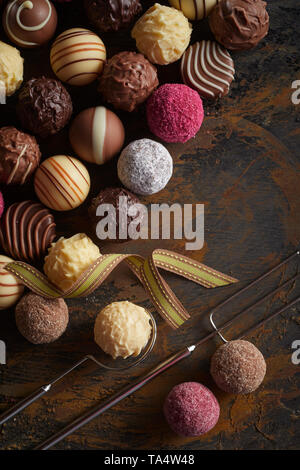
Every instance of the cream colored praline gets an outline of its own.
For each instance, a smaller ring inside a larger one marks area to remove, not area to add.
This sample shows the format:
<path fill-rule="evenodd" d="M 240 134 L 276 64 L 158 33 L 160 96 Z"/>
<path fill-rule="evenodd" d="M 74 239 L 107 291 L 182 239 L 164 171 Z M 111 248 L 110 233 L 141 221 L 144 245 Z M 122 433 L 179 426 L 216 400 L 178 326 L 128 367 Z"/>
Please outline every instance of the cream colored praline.
<path fill-rule="evenodd" d="M 62 290 L 64 291 L 70 288 L 78 279 L 83 272 L 94 262 L 101 256 L 100 250 L 92 241 L 89 237 L 83 233 L 79 233 L 69 238 L 62 237 L 55 243 L 53 243 L 49 249 L 49 254 L 45 257 L 44 271 L 50 281 Z"/>
<path fill-rule="evenodd" d="M 0 255 L 0 310 L 3 310 L 12 306 L 17 302 L 22 295 L 24 290 L 24 287 L 18 279 L 11 273 L 4 268 L 9 263 L 14 261 L 14 260 L 4 255 Z"/>
<path fill-rule="evenodd" d="M 164 65 L 177 61 L 183 54 L 189 44 L 192 30 L 192 27 L 182 12 L 174 8 L 155 3 L 136 23 L 133 28 L 131 34 L 136 41 L 136 45 L 139 51 L 145 55 L 150 61 L 157 64 Z"/>
<path fill-rule="evenodd" d="M 23 63 L 24 61 L 20 54 L 19 50 L 1 41 L 0 42 L 0 93 L 3 84 L 5 88 L 5 96 L 11 96 L 21 86 L 23 79 Z"/>
<path fill-rule="evenodd" d="M 95 341 L 102 350 L 114 358 L 121 357 L 125 359 L 130 356 L 138 356 L 141 352 L 148 342 L 151 334 L 150 316 L 145 309 L 128 301 L 121 301 L 119 302 L 114 302 L 106 306 L 97 316 L 94 327 L 94 335 Z"/>

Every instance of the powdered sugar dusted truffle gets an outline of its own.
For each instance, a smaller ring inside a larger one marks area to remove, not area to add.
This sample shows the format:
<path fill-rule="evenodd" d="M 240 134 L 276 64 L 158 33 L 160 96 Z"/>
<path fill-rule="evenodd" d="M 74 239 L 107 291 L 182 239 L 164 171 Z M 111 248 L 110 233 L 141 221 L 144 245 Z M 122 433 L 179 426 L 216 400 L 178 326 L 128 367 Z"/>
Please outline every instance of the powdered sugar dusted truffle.
<path fill-rule="evenodd" d="M 242 340 L 235 340 L 227 343 L 218 348 L 212 357 L 210 370 L 213 378 L 217 385 L 223 390 L 228 393 L 243 394 L 251 393 L 257 389 L 263 381 L 266 371 L 266 364 L 263 356 L 259 350 L 250 342 Z"/>
<path fill-rule="evenodd" d="M 219 404 L 216 398 L 212 392 L 202 384 L 195 382 L 186 382 L 177 385 L 171 390 L 166 398 L 164 405 L 164 412 L 166 420 L 173 431 L 178 434 L 188 437 L 192 437 L 199 436 L 208 432 L 215 426 L 219 418 L 220 410 Z"/>
<path fill-rule="evenodd" d="M 121 153 L 118 163 L 118 175 L 121 182 L 129 189 L 138 194 L 145 195 L 150 195 L 158 192 L 166 186 L 172 175 L 173 169 L 173 161 L 171 156 L 167 149 L 161 144 L 150 139 L 145 138 L 131 142 Z"/>

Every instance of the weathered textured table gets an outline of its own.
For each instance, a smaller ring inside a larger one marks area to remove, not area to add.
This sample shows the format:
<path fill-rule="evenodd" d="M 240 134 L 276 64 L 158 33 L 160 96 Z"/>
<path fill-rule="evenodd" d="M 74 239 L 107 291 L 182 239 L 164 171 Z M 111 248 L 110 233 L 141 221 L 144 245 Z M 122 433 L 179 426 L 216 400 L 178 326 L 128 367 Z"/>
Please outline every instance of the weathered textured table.
<path fill-rule="evenodd" d="M 186 253 L 194 258 L 240 279 L 240 287 L 295 251 L 300 239 L 300 186 L 299 137 L 300 107 L 291 102 L 291 83 L 299 77 L 300 12 L 296 0 L 272 0 L 268 7 L 271 25 L 269 34 L 254 51 L 233 54 L 237 75 L 229 96 L 214 105 L 206 105 L 206 119 L 197 137 L 186 144 L 167 145 L 174 158 L 174 176 L 164 191 L 142 201 L 146 203 L 156 202 L 205 203 L 205 245 L 202 250 Z M 299 311 L 297 307 L 257 331 L 250 338 L 266 356 L 268 372 L 265 381 L 256 393 L 246 396 L 231 396 L 218 390 L 209 375 L 209 358 L 219 343 L 216 339 L 198 350 L 188 359 L 174 367 L 60 444 L 57 449 L 295 449 L 300 447 L 299 432 L 300 406 L 299 397 L 300 367 L 291 363 L 291 343 L 300 338 Z M 142 365 L 128 373 L 110 373 L 88 365 L 75 372 L 44 397 L 1 428 L 1 449 L 31 448 L 87 409 L 104 399 L 171 353 L 201 337 L 208 331 L 207 314 L 210 308 L 228 296 L 238 286 L 209 290 L 167 273 L 166 278 L 191 314 L 191 320 L 174 332 L 158 315 L 158 341 L 152 354 Z M 86 353 L 98 353 L 93 341 L 93 322 L 100 309 L 111 301 L 127 299 L 155 310 L 135 277 L 123 266 L 112 274 L 101 288 L 88 298 L 68 301 L 70 312 L 70 324 L 66 333 L 55 343 L 42 346 L 31 345 L 16 330 L 13 311 L 1 311 L 0 338 L 7 343 L 7 366 L 0 366 L 0 411 L 5 410 L 19 399 L 50 379 Z M 162 406 L 165 396 L 173 385 L 188 380 L 199 381 L 211 388 L 219 399 L 222 409 L 219 423 L 211 432 L 201 438 L 187 439 L 178 437 L 169 430 L 162 413 Z M 299 285 L 293 287 L 237 323 L 226 335 L 231 338 L 299 293 Z M 184 241 L 139 241 L 121 245 L 103 244 L 102 251 L 129 252 L 147 255 L 154 247 L 164 247 L 184 253 Z M 77 210 L 56 216 L 59 235 L 67 236 L 87 229 L 86 204 Z M 48 61 L 48 48 L 24 52 L 26 78 L 42 74 L 52 75 Z M 126 141 L 151 136 L 146 127 L 143 108 L 136 114 L 119 113 L 126 127 Z M 117 185 L 116 159 L 102 167 L 93 167 L 92 196 L 106 185 Z M 86 26 L 79 2 L 74 0 L 71 5 L 59 6 L 59 32 L 75 25 Z M 75 110 L 102 103 L 94 85 L 88 88 L 71 89 Z M 72 154 L 65 131 L 41 143 L 43 157 L 66 152 Z M 128 34 L 102 36 L 111 56 L 116 51 L 135 48 Z M 0 108 L 0 125 L 18 125 L 14 111 L 15 97 Z M 4 189 L 6 203 L 35 196 L 30 187 L 22 189 Z M 159 68 L 160 82 L 179 81 L 179 63 Z M 298 268 L 294 265 L 274 276 L 263 287 L 267 290 Z M 193 40 L 210 37 L 206 21 L 194 25 Z M 255 300 L 255 292 L 250 292 L 241 304 Z M 219 322 L 230 312 L 220 312 Z"/>

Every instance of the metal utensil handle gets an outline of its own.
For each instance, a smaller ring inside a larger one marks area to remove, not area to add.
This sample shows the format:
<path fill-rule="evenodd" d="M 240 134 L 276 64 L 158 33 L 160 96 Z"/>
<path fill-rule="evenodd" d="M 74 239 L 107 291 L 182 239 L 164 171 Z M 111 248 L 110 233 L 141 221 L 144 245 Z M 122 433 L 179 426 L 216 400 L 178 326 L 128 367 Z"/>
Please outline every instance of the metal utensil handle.
<path fill-rule="evenodd" d="M 68 436 L 116 404 L 142 387 L 155 377 L 170 367 L 191 354 L 194 349 L 193 345 L 182 350 L 171 356 L 149 371 L 141 377 L 140 377 L 130 385 L 124 388 L 102 403 L 96 406 L 72 422 L 60 431 L 36 447 L 35 450 L 47 450 Z"/>
<path fill-rule="evenodd" d="M 34 392 L 17 403 L 8 410 L 1 415 L 0 416 L 0 425 L 4 424 L 4 423 L 27 407 L 38 399 L 50 390 L 51 386 L 47 385 L 49 386 L 43 386 L 38 389 Z"/>

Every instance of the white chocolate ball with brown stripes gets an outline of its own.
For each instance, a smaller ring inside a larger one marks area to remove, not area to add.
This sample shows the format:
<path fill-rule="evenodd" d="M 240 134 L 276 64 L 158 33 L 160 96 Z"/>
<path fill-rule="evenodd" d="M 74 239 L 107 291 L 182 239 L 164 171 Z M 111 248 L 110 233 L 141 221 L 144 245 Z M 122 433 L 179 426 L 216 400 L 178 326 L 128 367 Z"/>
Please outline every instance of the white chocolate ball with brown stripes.
<path fill-rule="evenodd" d="M 5 269 L 5 267 L 8 263 L 13 262 L 13 259 L 3 255 L 0 255 L 0 310 L 3 310 L 9 308 L 15 304 L 23 294 L 24 288 L 23 284 L 18 280 L 15 276 Z"/>
<path fill-rule="evenodd" d="M 186 17 L 191 20 L 200 20 L 208 16 L 211 12 L 215 5 L 219 3 L 220 0 L 169 0 L 170 5 L 176 9 L 181 10 Z"/>
<path fill-rule="evenodd" d="M 73 149 L 79 157 L 86 161 L 100 165 L 109 160 L 120 151 L 123 145 L 125 136 L 124 126 L 116 114 L 102 106 L 89 108 L 81 112 L 76 116 L 71 125 L 69 135 L 70 142 Z"/>
<path fill-rule="evenodd" d="M 90 188 L 90 176 L 85 166 L 76 158 L 64 155 L 57 155 L 49 158 L 43 162 L 35 173 L 34 184 L 35 191 L 37 196 L 44 205 L 54 210 L 61 211 L 69 211 L 81 205 L 88 195 Z"/>
<path fill-rule="evenodd" d="M 81 28 L 72 28 L 64 32 L 58 36 L 51 47 L 50 60 L 53 71 L 60 80 L 71 85 L 81 86 L 88 85 L 99 77 L 102 73 L 106 57 L 106 49 L 102 40 L 96 34 L 89 30 Z"/>

